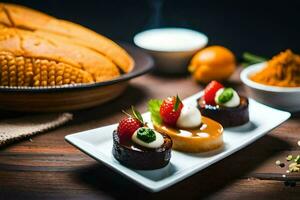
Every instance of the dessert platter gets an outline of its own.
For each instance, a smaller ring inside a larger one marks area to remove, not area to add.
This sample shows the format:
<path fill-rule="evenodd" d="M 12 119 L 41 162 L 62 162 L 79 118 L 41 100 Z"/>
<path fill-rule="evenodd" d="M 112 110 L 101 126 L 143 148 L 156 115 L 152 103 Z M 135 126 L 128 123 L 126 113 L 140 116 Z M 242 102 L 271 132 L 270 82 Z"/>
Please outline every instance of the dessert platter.
<path fill-rule="evenodd" d="M 141 114 L 133 107 L 130 115 L 125 112 L 124 117 L 119 123 L 65 136 L 68 142 L 95 159 L 140 185 L 149 191 L 156 192 L 166 188 L 198 172 L 250 144 L 264 135 L 269 131 L 281 124 L 290 117 L 290 113 L 274 109 L 242 96 L 231 88 L 227 88 L 214 80 L 202 91 L 182 101 L 178 95 L 159 99 L 151 99 L 148 103 L 149 112 Z M 214 112 L 206 112 L 206 109 L 214 109 Z M 221 113 L 221 117 L 216 117 L 217 113 Z M 237 122 L 233 123 L 235 118 Z"/>

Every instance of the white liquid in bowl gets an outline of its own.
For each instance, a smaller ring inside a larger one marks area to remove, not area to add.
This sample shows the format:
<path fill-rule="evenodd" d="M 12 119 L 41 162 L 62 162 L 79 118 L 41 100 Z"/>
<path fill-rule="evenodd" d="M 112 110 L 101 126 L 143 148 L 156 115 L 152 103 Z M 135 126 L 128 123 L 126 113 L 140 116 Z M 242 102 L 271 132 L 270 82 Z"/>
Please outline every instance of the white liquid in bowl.
<path fill-rule="evenodd" d="M 208 39 L 205 35 L 199 32 L 193 30 L 181 28 L 160 28 L 158 29 L 153 29 L 141 32 L 134 37 L 134 41 L 136 45 L 142 48 L 154 51 L 165 51 L 169 52 L 184 51 L 190 51 L 197 50 L 207 45 Z"/>

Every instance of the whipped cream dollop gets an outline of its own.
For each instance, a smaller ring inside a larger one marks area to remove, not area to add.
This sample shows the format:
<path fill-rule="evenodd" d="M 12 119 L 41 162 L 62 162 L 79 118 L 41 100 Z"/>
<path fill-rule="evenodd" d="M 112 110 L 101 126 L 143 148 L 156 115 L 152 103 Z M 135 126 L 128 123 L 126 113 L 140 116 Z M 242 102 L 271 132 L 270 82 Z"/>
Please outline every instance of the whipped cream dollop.
<path fill-rule="evenodd" d="M 179 117 L 176 123 L 176 126 L 182 128 L 194 128 L 200 126 L 201 124 L 202 117 L 200 111 L 195 107 L 194 106 L 184 105 L 182 109 Z"/>
<path fill-rule="evenodd" d="M 147 143 L 148 142 L 145 142 L 139 138 L 138 137 L 137 135 L 140 128 L 138 129 L 134 132 L 134 133 L 131 138 L 133 142 L 141 146 L 148 148 L 158 148 L 162 146 L 164 142 L 164 139 L 162 135 L 156 131 L 155 130 L 151 130 L 155 133 L 155 140 L 151 142 Z"/>
<path fill-rule="evenodd" d="M 220 102 L 219 96 L 220 97 L 224 91 L 225 88 L 222 88 L 220 89 L 216 92 L 215 98 L 215 102 L 219 105 L 226 107 L 236 107 L 240 105 L 240 98 L 238 94 L 235 90 L 231 89 L 232 91 L 232 95 L 231 99 L 227 100 L 229 101 L 224 102 Z"/>

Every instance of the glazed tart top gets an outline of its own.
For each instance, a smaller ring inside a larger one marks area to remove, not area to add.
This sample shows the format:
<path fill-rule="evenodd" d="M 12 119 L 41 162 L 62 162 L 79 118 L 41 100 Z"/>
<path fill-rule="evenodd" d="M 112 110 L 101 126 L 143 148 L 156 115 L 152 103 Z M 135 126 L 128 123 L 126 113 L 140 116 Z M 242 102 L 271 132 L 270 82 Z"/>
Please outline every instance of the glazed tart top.
<path fill-rule="evenodd" d="M 169 135 L 173 138 L 174 137 L 176 137 L 176 139 L 180 139 L 184 140 L 185 139 L 204 140 L 208 140 L 218 138 L 223 134 L 223 129 L 222 125 L 215 121 L 209 118 L 202 116 L 202 122 L 200 126 L 196 128 L 190 129 L 181 129 L 168 126 L 164 124 L 159 125 L 155 124 L 155 130 L 156 128 L 159 132 L 164 133 Z"/>

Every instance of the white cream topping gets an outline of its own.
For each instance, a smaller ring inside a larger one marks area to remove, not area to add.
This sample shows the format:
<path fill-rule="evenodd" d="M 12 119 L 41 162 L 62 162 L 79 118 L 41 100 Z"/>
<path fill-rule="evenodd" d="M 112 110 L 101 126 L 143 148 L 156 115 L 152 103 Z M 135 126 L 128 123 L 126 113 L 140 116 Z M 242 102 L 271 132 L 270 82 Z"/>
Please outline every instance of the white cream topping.
<path fill-rule="evenodd" d="M 215 98 L 215 102 L 219 105 L 221 105 L 227 107 L 236 107 L 240 105 L 240 98 L 238 94 L 234 89 L 233 91 L 233 95 L 231 99 L 225 103 L 222 103 L 218 102 L 218 99 L 220 95 L 221 95 L 224 90 L 224 88 L 219 89 L 216 93 Z"/>
<path fill-rule="evenodd" d="M 200 111 L 195 107 L 187 105 L 184 105 L 182 109 L 179 117 L 176 123 L 176 126 L 182 128 L 194 128 L 200 126 L 201 124 L 202 117 Z"/>
<path fill-rule="evenodd" d="M 157 131 L 153 130 L 156 136 L 156 139 L 153 141 L 149 143 L 147 143 L 141 140 L 137 137 L 137 133 L 139 129 L 135 131 L 131 138 L 133 142 L 144 147 L 151 148 L 158 148 L 162 146 L 164 142 L 164 140 L 163 136 L 159 133 Z"/>

